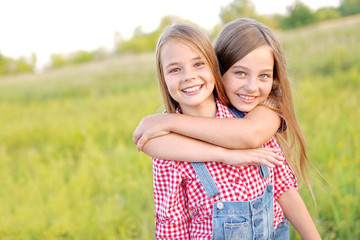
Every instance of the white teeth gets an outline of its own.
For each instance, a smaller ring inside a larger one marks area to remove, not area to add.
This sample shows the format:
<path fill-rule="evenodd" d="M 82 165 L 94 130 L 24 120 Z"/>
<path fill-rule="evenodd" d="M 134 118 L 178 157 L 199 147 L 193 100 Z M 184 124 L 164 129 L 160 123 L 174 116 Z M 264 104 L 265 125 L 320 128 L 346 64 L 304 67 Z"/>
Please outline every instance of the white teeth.
<path fill-rule="evenodd" d="M 191 87 L 193 88 L 188 88 L 183 90 L 184 92 L 189 93 L 199 90 L 201 88 L 200 84 L 199 86 Z"/>
<path fill-rule="evenodd" d="M 240 95 L 239 94 L 240 97 L 246 100 L 252 100 L 256 98 L 254 97 L 248 96 Z"/>

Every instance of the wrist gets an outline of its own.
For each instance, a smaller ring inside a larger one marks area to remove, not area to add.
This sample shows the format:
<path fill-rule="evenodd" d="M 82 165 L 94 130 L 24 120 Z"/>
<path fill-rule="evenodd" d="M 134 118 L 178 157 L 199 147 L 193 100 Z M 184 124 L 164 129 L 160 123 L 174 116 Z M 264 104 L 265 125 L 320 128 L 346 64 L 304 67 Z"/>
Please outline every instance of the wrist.
<path fill-rule="evenodd" d="M 166 122 L 166 126 L 168 131 L 170 132 L 174 132 L 180 134 L 184 134 L 184 128 L 186 132 L 186 116 L 182 115 L 184 114 L 179 114 L 173 113 L 171 115 L 170 113 Z"/>
<path fill-rule="evenodd" d="M 179 114 L 172 113 L 170 114 L 166 114 L 167 118 L 165 122 L 165 127 L 168 132 L 174 132 L 175 130 L 177 118 L 176 114 L 177 115 Z"/>
<path fill-rule="evenodd" d="M 228 149 L 216 146 L 216 148 L 214 148 L 214 161 L 219 162 L 221 162 L 227 164 L 227 161 L 229 158 L 230 151 Z"/>

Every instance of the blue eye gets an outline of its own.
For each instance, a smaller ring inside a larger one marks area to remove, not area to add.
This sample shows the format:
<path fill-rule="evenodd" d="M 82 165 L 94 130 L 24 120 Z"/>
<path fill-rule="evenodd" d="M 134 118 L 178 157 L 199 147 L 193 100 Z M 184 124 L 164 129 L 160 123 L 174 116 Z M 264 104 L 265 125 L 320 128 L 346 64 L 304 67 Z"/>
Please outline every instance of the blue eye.
<path fill-rule="evenodd" d="M 235 73 L 237 75 L 241 77 L 245 76 L 245 73 L 241 71 L 239 71 Z"/>

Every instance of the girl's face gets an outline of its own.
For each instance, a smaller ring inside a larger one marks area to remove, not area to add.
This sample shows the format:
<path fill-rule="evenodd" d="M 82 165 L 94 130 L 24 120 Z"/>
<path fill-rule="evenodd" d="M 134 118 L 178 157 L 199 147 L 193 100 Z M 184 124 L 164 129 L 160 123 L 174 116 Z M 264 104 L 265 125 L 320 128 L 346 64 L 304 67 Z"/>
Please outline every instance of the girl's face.
<path fill-rule="evenodd" d="M 224 74 L 222 79 L 226 93 L 232 105 L 241 111 L 248 112 L 255 108 L 259 104 L 263 102 L 268 96 L 272 88 L 273 80 L 274 59 L 271 49 L 267 46 L 262 46 L 257 48 L 241 59 L 237 62 Z"/>
<path fill-rule="evenodd" d="M 161 54 L 160 56 L 162 64 L 162 68 L 166 85 L 171 96 L 174 100 L 178 102 L 184 114 L 202 116 L 209 115 L 213 116 L 215 114 L 216 110 L 215 102 L 213 94 L 214 84 L 214 78 L 210 69 L 199 55 L 184 43 L 176 40 L 170 40 L 162 46 Z"/>

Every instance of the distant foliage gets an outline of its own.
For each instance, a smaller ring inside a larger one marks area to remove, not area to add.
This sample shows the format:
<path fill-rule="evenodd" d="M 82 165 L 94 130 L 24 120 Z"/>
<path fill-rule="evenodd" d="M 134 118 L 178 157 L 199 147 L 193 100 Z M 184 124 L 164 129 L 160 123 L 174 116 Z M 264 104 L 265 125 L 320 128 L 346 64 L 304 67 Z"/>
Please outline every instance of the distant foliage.
<path fill-rule="evenodd" d="M 340 13 L 337 9 L 332 7 L 327 7 L 329 8 L 322 8 L 318 9 L 315 13 L 316 20 L 319 22 L 332 19 L 336 19 L 341 17 Z"/>
<path fill-rule="evenodd" d="M 360 13 L 360 0 L 341 0 L 341 4 L 339 8 L 339 12 L 340 12 L 342 16 L 346 16 L 358 14 Z"/>
<path fill-rule="evenodd" d="M 103 59 L 103 58 L 107 57 L 108 53 L 103 49 L 100 48 L 94 51 L 90 52 L 89 52 L 82 50 L 76 51 L 72 53 L 68 54 L 52 54 L 51 57 L 51 63 L 49 67 L 50 68 L 57 68 L 62 67 L 68 65 L 73 65 L 80 64 L 88 62 L 95 60 Z"/>
<path fill-rule="evenodd" d="M 225 24 L 237 18 L 242 17 L 256 18 L 255 6 L 254 5 L 250 0 L 234 0 L 233 2 L 226 6 L 221 8 L 220 14 L 219 15 L 221 20 L 223 24 Z"/>
<path fill-rule="evenodd" d="M 299 1 L 297 1 L 294 5 L 287 8 L 289 13 L 289 15 L 281 20 L 280 25 L 282 29 L 289 29 L 301 27 L 311 24 L 316 22 L 316 18 L 315 16 L 309 8 L 304 4 Z"/>
<path fill-rule="evenodd" d="M 0 54 L 0 75 L 5 75 L 21 73 L 31 73 L 35 71 L 37 58 L 35 54 L 33 53 L 30 58 L 23 57 L 23 56 L 17 59 L 6 57 Z"/>
<path fill-rule="evenodd" d="M 120 37 L 116 42 L 116 54 L 129 53 L 151 52 L 155 51 L 157 40 L 165 27 L 179 21 L 190 22 L 186 20 L 175 16 L 170 15 L 162 18 L 160 25 L 158 29 L 150 33 L 144 33 L 140 26 L 134 30 L 133 37 L 128 40 L 125 40 Z"/>
<path fill-rule="evenodd" d="M 119 54 L 129 52 L 137 53 L 144 52 L 150 52 L 155 50 L 157 40 L 159 36 L 159 32 L 157 31 L 150 33 L 143 33 L 142 29 L 140 27 L 136 28 L 133 35 L 134 35 L 131 39 L 127 41 L 123 41 L 121 40 L 117 43 L 117 47 L 116 52 Z"/>

